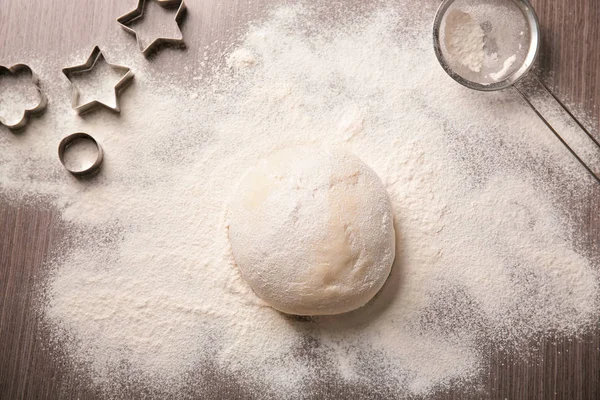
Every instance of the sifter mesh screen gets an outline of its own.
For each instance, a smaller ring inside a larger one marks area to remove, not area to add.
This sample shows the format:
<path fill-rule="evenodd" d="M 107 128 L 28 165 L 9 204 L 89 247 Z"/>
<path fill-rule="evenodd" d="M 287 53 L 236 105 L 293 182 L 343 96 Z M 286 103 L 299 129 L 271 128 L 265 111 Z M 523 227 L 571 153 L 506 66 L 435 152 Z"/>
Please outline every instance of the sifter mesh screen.
<path fill-rule="evenodd" d="M 466 80 L 484 85 L 488 85 L 504 80 L 516 71 L 522 66 L 526 59 L 529 51 L 530 33 L 528 21 L 521 9 L 513 0 L 456 0 L 447 9 L 441 20 L 440 31 L 440 46 L 442 54 L 448 66 L 457 74 Z"/>

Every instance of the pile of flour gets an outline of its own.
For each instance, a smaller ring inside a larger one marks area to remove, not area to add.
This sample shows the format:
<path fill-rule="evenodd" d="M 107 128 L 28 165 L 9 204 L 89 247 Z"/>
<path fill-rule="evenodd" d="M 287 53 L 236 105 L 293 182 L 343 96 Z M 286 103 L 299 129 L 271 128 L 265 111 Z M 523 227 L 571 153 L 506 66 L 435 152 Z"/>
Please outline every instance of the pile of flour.
<path fill-rule="evenodd" d="M 445 38 L 444 43 L 450 56 L 455 58 L 464 66 L 472 71 L 477 73 L 481 71 L 485 57 L 484 46 L 485 33 L 479 24 L 473 19 L 471 15 L 459 10 L 454 9 L 449 11 L 445 20 Z"/>
<path fill-rule="evenodd" d="M 121 117 L 100 111 L 81 120 L 71 113 L 65 82 L 57 78 L 58 62 L 50 59 L 33 62 L 52 101 L 46 115 L 32 121 L 24 135 L 0 134 L 0 194 L 11 201 L 46 201 L 56 208 L 70 233 L 60 255 L 47 264 L 48 275 L 40 278 L 41 318 L 52 335 L 43 339 L 105 394 L 118 396 L 125 386 L 144 385 L 145 393 L 182 398 L 211 384 L 218 375 L 258 398 L 299 398 L 325 382 L 333 388 L 365 388 L 372 396 L 423 395 L 454 385 L 473 386 L 487 369 L 483 350 L 490 346 L 514 349 L 544 334 L 577 335 L 598 321 L 598 265 L 581 227 L 594 181 L 515 94 L 471 92 L 451 80 L 439 66 L 431 48 L 430 25 L 435 9 L 402 0 L 391 5 L 361 10 L 339 8 L 334 14 L 324 6 L 283 6 L 275 8 L 220 59 L 193 72 L 198 79 L 187 80 L 183 70 L 166 80 L 134 54 L 113 50 L 110 60 L 133 68 L 137 82 L 123 94 Z M 243 280 L 231 257 L 223 212 L 241 176 L 261 158 L 275 150 L 298 144 L 334 144 L 355 153 L 380 176 L 389 193 L 396 218 L 397 254 L 391 275 L 381 292 L 366 307 L 342 316 L 296 319 L 280 314 L 260 301 Z M 90 180 L 76 180 L 63 170 L 55 155 L 59 138 L 78 129 L 93 134 L 106 152 L 101 174 Z M 86 55 L 72 55 L 75 62 Z"/>

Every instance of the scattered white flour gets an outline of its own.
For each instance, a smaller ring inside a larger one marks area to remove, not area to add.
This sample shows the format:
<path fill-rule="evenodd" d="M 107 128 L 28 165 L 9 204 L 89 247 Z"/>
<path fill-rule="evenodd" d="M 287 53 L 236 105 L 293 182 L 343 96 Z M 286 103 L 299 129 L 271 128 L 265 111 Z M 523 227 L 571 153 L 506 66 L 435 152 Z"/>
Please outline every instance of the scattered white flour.
<path fill-rule="evenodd" d="M 229 56 L 227 60 L 227 65 L 232 68 L 237 70 L 253 66 L 256 62 L 254 56 L 249 50 L 244 48 L 240 48 L 232 52 Z"/>
<path fill-rule="evenodd" d="M 489 348 L 515 349 L 544 334 L 577 335 L 598 321 L 598 264 L 583 230 L 587 203 L 595 182 L 514 92 L 478 93 L 459 86 L 440 68 L 432 50 L 430 26 L 436 8 L 403 0 L 395 4 L 360 10 L 311 6 L 276 7 L 265 20 L 251 27 L 236 49 L 205 69 L 190 57 L 198 80 L 173 67 L 169 78 L 136 54 L 111 48 L 109 61 L 133 67 L 137 82 L 123 94 L 121 116 L 102 111 L 78 119 L 70 109 L 68 85 L 56 73 L 68 60 L 32 60 L 52 100 L 50 109 L 19 135 L 0 131 L 0 194 L 11 201 L 47 200 L 58 211 L 68 233 L 61 255 L 48 263 L 40 296 L 44 303 L 42 317 L 52 336 L 44 338 L 83 376 L 109 396 L 122 397 L 122 389 L 140 385 L 148 397 L 198 398 L 216 382 L 226 380 L 253 398 L 307 398 L 319 384 L 374 397 L 422 395 L 453 385 L 476 385 L 485 371 Z M 355 153 L 381 177 L 394 207 L 398 251 L 390 278 L 378 295 L 365 308 L 340 316 L 296 320 L 278 313 L 254 296 L 233 263 L 225 228 L 224 209 L 242 173 L 271 151 L 299 144 L 334 144 Z M 80 182 L 64 171 L 55 154 L 60 137 L 80 129 L 95 136 L 107 154 L 99 175 Z M 226 65 L 237 54 L 251 54 L 254 61 L 241 70 Z"/>

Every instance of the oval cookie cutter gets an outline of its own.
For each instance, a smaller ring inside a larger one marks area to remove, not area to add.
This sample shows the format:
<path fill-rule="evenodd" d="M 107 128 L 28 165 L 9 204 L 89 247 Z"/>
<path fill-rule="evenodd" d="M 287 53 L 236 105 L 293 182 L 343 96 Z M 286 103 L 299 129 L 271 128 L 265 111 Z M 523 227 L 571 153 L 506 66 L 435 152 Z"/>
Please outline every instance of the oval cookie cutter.
<path fill-rule="evenodd" d="M 92 136 L 83 132 L 77 132 L 64 137 L 59 144 L 58 151 L 59 160 L 68 172 L 76 176 L 83 176 L 91 174 L 98 170 L 103 160 L 103 152 L 102 148 Z M 77 139 L 85 139 L 90 141 L 96 146 L 96 153 L 93 157 L 93 161 L 90 166 L 79 168 L 74 168 L 68 165 L 68 164 L 65 160 L 65 153 L 69 146 L 71 146 Z"/>

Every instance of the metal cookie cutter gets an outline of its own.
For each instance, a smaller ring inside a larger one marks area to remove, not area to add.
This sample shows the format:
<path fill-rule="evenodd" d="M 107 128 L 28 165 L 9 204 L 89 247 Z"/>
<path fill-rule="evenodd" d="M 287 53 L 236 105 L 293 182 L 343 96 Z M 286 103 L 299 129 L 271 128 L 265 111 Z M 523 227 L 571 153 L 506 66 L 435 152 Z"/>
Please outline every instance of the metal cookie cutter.
<path fill-rule="evenodd" d="M 63 73 L 71 83 L 72 89 L 72 107 L 80 114 L 87 112 L 99 107 L 104 107 L 116 112 L 120 112 L 120 107 L 118 101 L 118 96 L 123 89 L 130 84 L 134 76 L 130 68 L 110 63 L 106 60 L 99 47 L 95 46 L 92 52 L 85 63 L 80 65 L 61 69 Z M 83 104 L 79 104 L 79 92 L 73 84 L 71 78 L 76 75 L 80 74 L 89 73 L 100 59 L 104 60 L 109 67 L 118 72 L 124 73 L 118 82 L 114 87 L 115 105 L 116 106 L 112 107 L 98 100 L 93 100 Z"/>
<path fill-rule="evenodd" d="M 86 133 L 82 132 L 78 132 L 69 135 L 62 139 L 58 148 L 58 155 L 61 162 L 66 169 L 75 176 L 81 176 L 88 175 L 98 170 L 103 160 L 103 152 L 102 148 L 93 137 Z M 72 146 L 77 144 L 78 141 L 83 142 L 81 148 L 77 149 L 78 155 L 77 160 L 71 160 L 71 157 L 66 157 L 68 149 Z"/>
<path fill-rule="evenodd" d="M 135 36 L 139 47 L 144 56 L 147 56 L 161 44 L 169 43 L 167 44 L 185 45 L 180 28 L 187 10 L 186 6 L 183 0 L 148 0 L 151 1 L 155 1 L 160 5 L 166 9 L 177 8 L 175 19 L 179 33 L 179 37 L 160 37 L 155 39 L 147 45 L 145 46 L 140 37 L 135 30 L 129 26 L 136 21 L 143 18 L 146 0 L 138 0 L 138 4 L 135 10 L 133 10 L 116 19 L 117 21 L 125 31 L 129 32 Z"/>
<path fill-rule="evenodd" d="M 0 123 L 12 130 L 16 130 L 24 127 L 27 123 L 30 116 L 41 113 L 45 108 L 47 104 L 47 98 L 42 92 L 39 84 L 39 80 L 37 76 L 30 67 L 24 64 L 17 64 L 10 67 L 0 66 L 0 80 L 2 77 L 16 75 L 22 73 L 26 73 L 31 75 L 31 82 L 36 88 L 39 98 L 38 104 L 34 108 L 24 110 L 22 118 L 17 123 L 10 123 L 0 116 Z"/>

